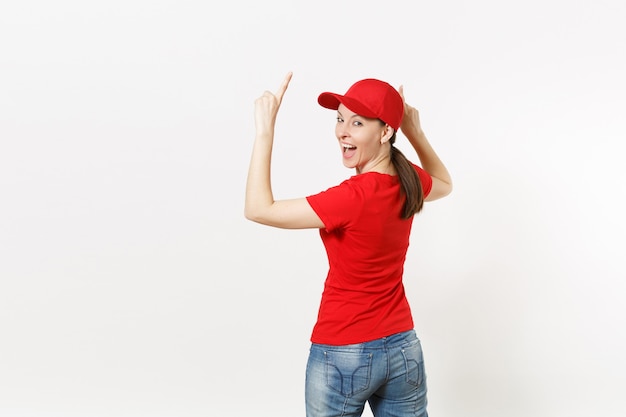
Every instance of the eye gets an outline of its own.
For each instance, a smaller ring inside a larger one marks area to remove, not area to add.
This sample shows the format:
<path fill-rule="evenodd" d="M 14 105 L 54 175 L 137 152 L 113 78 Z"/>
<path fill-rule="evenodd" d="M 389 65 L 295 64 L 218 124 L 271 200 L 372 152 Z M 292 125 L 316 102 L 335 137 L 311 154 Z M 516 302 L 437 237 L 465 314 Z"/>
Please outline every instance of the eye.
<path fill-rule="evenodd" d="M 355 120 L 353 123 L 354 126 L 363 126 L 363 123 L 361 121 Z"/>
<path fill-rule="evenodd" d="M 344 121 L 341 117 L 337 117 L 337 123 L 342 123 Z"/>

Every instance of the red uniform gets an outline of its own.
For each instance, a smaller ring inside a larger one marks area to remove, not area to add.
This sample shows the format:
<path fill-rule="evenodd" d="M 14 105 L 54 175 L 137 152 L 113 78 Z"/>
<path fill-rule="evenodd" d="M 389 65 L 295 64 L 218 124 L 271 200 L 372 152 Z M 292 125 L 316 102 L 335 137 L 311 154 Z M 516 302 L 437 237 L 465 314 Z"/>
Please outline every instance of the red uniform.
<path fill-rule="evenodd" d="M 370 172 L 354 176 L 338 185 L 306 199 L 325 225 L 320 234 L 328 255 L 329 268 L 320 305 L 317 321 L 312 332 L 311 341 L 318 344 L 341 345 L 360 343 L 377 339 L 413 328 L 413 320 L 402 282 L 404 264 L 413 218 L 402 220 L 401 213 L 404 199 L 398 177 L 374 172 Z M 424 197 L 431 191 L 432 179 L 426 171 L 415 165 L 422 185 Z"/>

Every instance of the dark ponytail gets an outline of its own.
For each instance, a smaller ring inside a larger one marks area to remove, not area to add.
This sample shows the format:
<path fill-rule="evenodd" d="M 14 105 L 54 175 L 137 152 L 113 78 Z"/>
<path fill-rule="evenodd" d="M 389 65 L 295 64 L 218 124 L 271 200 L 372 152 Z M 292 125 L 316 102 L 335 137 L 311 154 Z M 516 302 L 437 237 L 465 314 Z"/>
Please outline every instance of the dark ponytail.
<path fill-rule="evenodd" d="M 390 140 L 391 146 L 391 160 L 399 178 L 402 191 L 405 196 L 405 200 L 402 211 L 402 219 L 408 219 L 422 210 L 424 199 L 422 185 L 418 175 L 413 165 L 398 148 L 394 146 L 396 136 L 395 132 Z"/>

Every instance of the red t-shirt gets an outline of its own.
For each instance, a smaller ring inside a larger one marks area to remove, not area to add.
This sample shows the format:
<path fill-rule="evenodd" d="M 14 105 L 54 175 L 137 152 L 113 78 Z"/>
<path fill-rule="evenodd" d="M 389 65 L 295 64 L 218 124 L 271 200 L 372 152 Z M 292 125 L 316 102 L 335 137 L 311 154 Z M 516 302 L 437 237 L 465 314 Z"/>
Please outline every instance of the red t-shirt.
<path fill-rule="evenodd" d="M 328 256 L 329 268 L 319 309 L 317 321 L 312 332 L 311 341 L 318 344 L 341 345 L 360 343 L 377 339 L 413 328 L 413 320 L 402 282 L 404 264 L 413 218 L 401 219 L 401 212 L 404 200 L 398 177 L 374 172 L 354 176 L 338 185 L 318 194 L 307 197 L 309 203 L 325 225 L 320 234 Z M 415 165 L 422 185 L 424 197 L 431 191 L 432 179 L 427 172 Z"/>

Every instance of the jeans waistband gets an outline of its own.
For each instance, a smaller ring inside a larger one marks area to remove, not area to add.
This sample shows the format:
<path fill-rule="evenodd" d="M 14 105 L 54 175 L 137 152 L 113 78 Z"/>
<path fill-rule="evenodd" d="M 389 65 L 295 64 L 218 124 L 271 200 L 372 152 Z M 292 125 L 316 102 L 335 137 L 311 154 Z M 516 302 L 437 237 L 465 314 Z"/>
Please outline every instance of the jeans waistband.
<path fill-rule="evenodd" d="M 328 350 L 332 350 L 334 348 L 344 350 L 380 349 L 389 348 L 404 344 L 404 343 L 413 341 L 418 339 L 415 332 L 412 328 L 412 330 L 401 332 L 377 339 L 371 341 L 354 344 L 344 345 L 338 345 L 312 344 L 314 346 L 322 347 Z"/>

